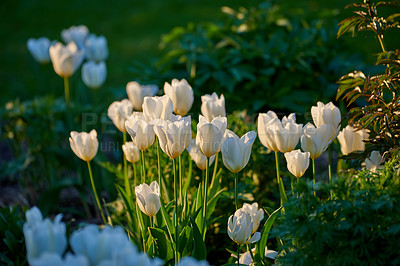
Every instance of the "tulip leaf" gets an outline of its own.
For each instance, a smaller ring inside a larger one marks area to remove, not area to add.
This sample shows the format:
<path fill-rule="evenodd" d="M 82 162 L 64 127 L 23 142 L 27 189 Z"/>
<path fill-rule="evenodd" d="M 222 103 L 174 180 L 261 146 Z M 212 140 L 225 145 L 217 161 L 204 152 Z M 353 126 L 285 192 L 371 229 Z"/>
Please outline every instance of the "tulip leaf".
<path fill-rule="evenodd" d="M 207 256 L 206 246 L 204 242 L 203 243 L 203 239 L 198 227 L 194 220 L 191 218 L 190 218 L 192 230 L 193 230 L 193 245 L 194 245 L 192 254 L 190 255 L 192 256 L 198 260 L 205 260 Z"/>
<path fill-rule="evenodd" d="M 168 239 L 168 238 L 164 230 L 157 228 L 150 227 L 149 229 L 151 234 L 154 239 L 156 248 L 156 254 L 157 256 L 165 261 L 167 261 L 173 258 L 174 254 L 171 243 Z"/>
<path fill-rule="evenodd" d="M 201 185 L 200 183 L 197 192 L 196 199 L 196 203 L 194 205 L 195 210 L 201 209 L 202 207 L 203 201 Z M 203 220 L 202 216 L 197 216 L 195 219 L 196 223 L 200 229 L 203 225 Z M 194 213 L 194 210 L 193 211 Z"/>
<path fill-rule="evenodd" d="M 216 207 L 217 202 L 222 193 L 225 189 L 224 188 L 220 190 L 216 193 L 216 194 L 212 196 L 212 198 L 208 200 L 207 207 L 207 218 L 210 218 Z"/>
<path fill-rule="evenodd" d="M 172 241 L 173 241 L 172 235 L 175 233 L 175 229 L 173 225 L 170 217 L 164 206 L 164 204 L 161 199 L 161 206 L 160 211 L 161 209 L 162 216 L 167 227 L 168 232 Z"/>
<path fill-rule="evenodd" d="M 271 214 L 264 225 L 263 231 L 262 231 L 261 235 L 261 239 L 257 242 L 256 247 L 256 251 L 255 253 L 259 255 L 262 258 L 264 258 L 265 248 L 267 244 L 268 236 L 272 226 L 275 220 L 278 216 L 283 206 L 281 206 Z"/>

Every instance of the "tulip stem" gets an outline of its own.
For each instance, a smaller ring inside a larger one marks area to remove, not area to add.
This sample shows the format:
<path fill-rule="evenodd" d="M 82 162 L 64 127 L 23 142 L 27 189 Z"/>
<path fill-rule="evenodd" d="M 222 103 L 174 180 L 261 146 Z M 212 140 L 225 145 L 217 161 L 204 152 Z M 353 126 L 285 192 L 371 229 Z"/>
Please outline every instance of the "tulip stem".
<path fill-rule="evenodd" d="M 161 173 L 160 160 L 159 143 L 158 137 L 156 137 L 157 154 L 157 159 L 158 175 L 158 182 L 160 187 L 162 186 L 161 179 Z M 160 188 L 160 198 L 161 196 L 161 191 L 162 191 Z"/>
<path fill-rule="evenodd" d="M 239 260 L 240 258 L 240 244 L 238 244 L 237 253 L 237 265 L 239 266 L 240 264 Z"/>
<path fill-rule="evenodd" d="M 328 151 L 328 170 L 329 178 L 329 182 L 331 182 L 332 177 L 331 162 L 331 146 L 329 146 Z"/>
<path fill-rule="evenodd" d="M 249 252 L 251 256 L 252 260 L 253 263 L 254 261 L 254 257 L 253 253 L 249 244 L 247 244 L 247 249 Z"/>
<path fill-rule="evenodd" d="M 206 162 L 206 169 L 204 180 L 204 193 L 203 198 L 204 196 L 203 209 L 203 227 L 202 231 L 203 241 L 205 240 L 207 217 L 207 198 L 208 190 L 207 192 L 208 182 L 209 163 L 209 157 L 207 157 Z"/>
<path fill-rule="evenodd" d="M 237 211 L 239 207 L 237 206 L 239 206 L 238 203 L 238 183 L 239 179 L 238 174 L 237 172 L 235 175 L 235 203 L 236 209 Z"/>
<path fill-rule="evenodd" d="M 133 167 L 134 176 L 134 180 L 133 183 L 134 181 L 134 185 L 135 187 L 137 183 L 136 182 L 137 178 L 137 174 L 136 163 L 132 163 Z"/>
<path fill-rule="evenodd" d="M 219 153 L 218 151 L 215 158 L 214 167 L 212 179 L 214 182 L 215 175 L 216 177 L 218 162 L 219 157 Z M 212 183 L 213 185 L 213 182 Z"/>
<path fill-rule="evenodd" d="M 179 164 L 179 186 L 180 196 L 179 194 L 180 199 L 179 201 L 182 206 L 183 204 L 183 199 L 182 186 L 183 188 L 182 184 L 183 180 L 182 182 L 182 161 L 181 156 L 182 158 L 181 154 L 178 158 Z"/>
<path fill-rule="evenodd" d="M 145 163 L 144 152 L 142 149 L 141 153 L 142 157 L 141 155 L 142 163 L 142 183 L 145 183 L 146 176 L 145 169 Z"/>
<path fill-rule="evenodd" d="M 293 185 L 294 179 L 293 181 L 293 176 L 290 176 L 291 184 L 291 192 L 293 196 L 294 194 L 294 190 Z"/>
<path fill-rule="evenodd" d="M 277 179 L 280 195 L 280 200 L 281 206 L 285 203 L 287 202 L 287 197 L 285 191 L 284 185 L 281 178 L 280 177 L 279 159 L 279 156 L 278 151 L 275 151 L 275 155 L 276 169 Z M 282 207 L 282 211 L 284 210 Z"/>
<path fill-rule="evenodd" d="M 125 189 L 128 198 L 131 198 L 132 193 L 131 192 L 130 182 L 129 182 L 127 166 L 127 162 L 125 154 L 123 152 L 124 166 L 124 175 Z M 123 132 L 123 144 L 127 143 L 126 142 L 126 132 Z"/>
<path fill-rule="evenodd" d="M 96 202 L 100 211 L 101 216 L 104 223 L 105 224 L 106 224 L 106 220 L 100 203 L 96 189 L 95 184 L 93 178 L 90 162 L 91 161 L 87 161 L 87 163 L 90 179 L 92 187 L 93 192 L 95 197 Z"/>
<path fill-rule="evenodd" d="M 70 90 L 68 77 L 64 77 L 64 87 L 65 99 L 67 107 L 68 109 L 70 105 Z"/>
<path fill-rule="evenodd" d="M 313 181 L 314 193 L 314 197 L 316 194 L 315 190 L 316 176 L 315 163 L 315 159 L 312 159 L 312 163 L 313 175 Z"/>
<path fill-rule="evenodd" d="M 175 264 L 178 262 L 179 258 L 179 254 L 178 250 L 179 246 L 179 239 L 178 220 L 178 182 L 176 172 L 176 159 L 173 159 L 173 163 L 174 181 L 174 189 L 175 207 L 174 216 L 175 236 Z"/>

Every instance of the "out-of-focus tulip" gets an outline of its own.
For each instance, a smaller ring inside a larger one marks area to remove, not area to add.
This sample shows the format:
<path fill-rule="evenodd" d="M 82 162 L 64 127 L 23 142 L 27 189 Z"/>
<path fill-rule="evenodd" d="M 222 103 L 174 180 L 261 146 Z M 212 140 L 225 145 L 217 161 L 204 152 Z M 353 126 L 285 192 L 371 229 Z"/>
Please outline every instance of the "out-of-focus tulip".
<path fill-rule="evenodd" d="M 144 98 L 143 107 L 143 112 L 147 120 L 149 121 L 157 119 L 168 120 L 171 118 L 173 110 L 173 104 L 171 100 L 168 95 L 164 95 L 162 96 L 146 97 Z"/>
<path fill-rule="evenodd" d="M 89 60 L 100 62 L 101 61 L 105 61 L 108 57 L 109 53 L 108 48 L 107 41 L 105 37 L 101 35 L 102 36 L 97 36 L 94 34 L 90 34 L 88 38 L 86 39 L 85 44 L 85 48 L 86 58 Z"/>
<path fill-rule="evenodd" d="M 239 208 L 234 214 L 229 217 L 228 222 L 228 228 L 227 226 L 229 236 L 233 241 L 239 245 L 244 244 L 251 244 L 257 242 L 261 236 L 261 232 L 256 232 L 252 235 L 253 223 L 250 214 L 246 212 Z"/>
<path fill-rule="evenodd" d="M 201 170 L 205 170 L 206 168 L 206 161 L 207 157 L 201 152 L 199 148 L 196 144 L 196 140 L 194 139 L 193 138 L 188 148 L 187 149 L 192 160 L 196 163 L 197 167 Z M 215 159 L 215 155 L 214 155 L 209 158 L 209 166 L 211 166 Z"/>
<path fill-rule="evenodd" d="M 290 113 L 289 117 L 284 117 L 281 122 L 273 111 L 269 111 L 268 113 L 260 113 L 258 119 L 258 130 L 259 138 L 262 144 L 269 149 L 275 152 L 279 151 L 283 153 L 289 152 L 294 149 L 299 141 L 302 131 L 302 124 L 296 124 L 295 115 Z"/>
<path fill-rule="evenodd" d="M 284 155 L 286 159 L 287 163 L 287 167 L 290 172 L 295 176 L 299 178 L 304 175 L 309 166 L 310 157 L 310 153 L 308 152 L 302 152 L 299 150 L 293 150 L 293 151 L 285 153 Z"/>
<path fill-rule="evenodd" d="M 155 141 L 155 134 L 154 130 L 153 125 L 147 122 L 143 113 L 138 112 L 134 112 L 125 122 L 125 127 L 130 136 L 132 140 L 139 149 L 143 151 L 148 149 Z"/>
<path fill-rule="evenodd" d="M 70 28 L 62 30 L 61 35 L 61 36 L 65 43 L 74 42 L 75 42 L 79 49 L 83 49 L 84 48 L 84 44 L 86 39 L 89 34 L 89 32 L 88 28 L 84 25 L 81 25 L 77 26 L 71 26 Z"/>
<path fill-rule="evenodd" d="M 156 215 L 159 210 L 161 206 L 160 199 L 160 191 L 158 183 L 154 180 L 150 185 L 150 186 L 145 183 L 135 187 L 135 192 L 137 200 L 138 205 L 141 211 L 147 215 L 147 216 L 152 217 Z"/>
<path fill-rule="evenodd" d="M 145 96 L 146 97 L 152 97 L 157 94 L 158 90 L 158 86 L 156 85 L 141 85 L 137 82 L 136 81 L 132 81 L 127 83 L 126 88 L 127 94 L 129 99 L 133 105 L 133 108 L 138 111 L 142 111 L 143 109 L 142 105 L 143 105 Z"/>
<path fill-rule="evenodd" d="M 210 122 L 207 121 L 206 118 L 199 114 L 199 122 L 197 126 L 196 144 L 200 150 L 206 157 L 210 157 L 220 151 L 221 144 L 224 138 L 225 130 L 226 132 L 227 121 L 226 117 L 219 117 L 221 116 L 215 118 Z"/>
<path fill-rule="evenodd" d="M 366 169 L 373 172 L 377 172 L 375 171 L 379 168 L 383 161 L 383 157 L 380 155 L 379 151 L 372 151 L 370 155 L 365 161 Z"/>
<path fill-rule="evenodd" d="M 82 79 L 86 86 L 93 89 L 97 89 L 101 86 L 102 86 L 106 79 L 107 73 L 106 65 L 104 62 L 96 63 L 92 61 L 87 61 L 89 62 L 84 63 L 82 67 Z"/>
<path fill-rule="evenodd" d="M 253 262 L 252 257 L 249 251 L 245 251 L 247 252 L 240 254 L 239 262 L 240 264 L 249 265 L 254 265 L 252 264 Z M 270 259 L 276 259 L 277 255 L 278 257 L 278 252 L 273 250 L 268 250 L 267 246 L 266 248 L 265 246 L 265 251 L 264 256 Z M 251 251 L 254 255 L 255 249 L 255 248 L 254 247 Z"/>
<path fill-rule="evenodd" d="M 32 259 L 30 263 L 30 266 L 50 266 L 48 265 L 55 266 L 89 266 L 89 263 L 86 257 L 81 255 L 73 255 L 69 252 L 65 257 L 65 259 L 62 259 L 61 255 L 57 253 L 48 253 L 46 252 L 36 259 Z"/>
<path fill-rule="evenodd" d="M 256 232 L 258 229 L 261 221 L 263 220 L 264 216 L 264 212 L 262 209 L 258 209 L 258 203 L 248 204 L 249 203 L 244 203 L 242 208 L 242 211 L 247 212 L 250 216 L 252 220 L 253 223 L 252 234 Z"/>
<path fill-rule="evenodd" d="M 70 141 L 70 146 L 74 153 L 81 159 L 85 161 L 90 161 L 94 158 L 97 153 L 99 144 L 97 138 L 97 133 L 95 129 L 93 129 L 89 133 L 83 132 L 79 133 L 73 130 L 70 134 L 69 143 Z"/>
<path fill-rule="evenodd" d="M 63 254 L 67 246 L 67 240 L 65 235 L 66 231 L 65 224 L 61 222 L 62 216 L 61 214 L 56 216 L 52 223 L 49 218 L 43 219 L 42 215 L 40 211 L 36 206 L 26 212 L 26 218 L 27 220 L 23 226 L 23 230 L 24 234 L 26 247 L 27 251 L 27 255 L 28 263 L 39 257 L 46 252 L 51 253 L 55 253 L 59 255 Z"/>
<path fill-rule="evenodd" d="M 321 102 L 317 102 L 317 106 L 312 106 L 311 111 L 312 116 L 314 123 L 316 127 L 320 127 L 321 125 L 328 124 L 332 125 L 333 131 L 333 135 L 330 140 L 331 143 L 335 138 L 336 138 L 339 133 L 340 129 L 341 114 L 339 108 L 335 106 L 332 102 L 330 102 L 326 105 Z"/>
<path fill-rule="evenodd" d="M 172 101 L 173 105 L 173 109 L 174 113 L 179 115 L 184 116 L 188 113 L 192 106 L 194 100 L 194 96 L 192 88 L 185 79 L 179 80 L 174 78 L 171 83 L 165 82 L 164 87 L 164 93 L 169 96 Z"/>
<path fill-rule="evenodd" d="M 74 42 L 70 42 L 65 46 L 61 43 L 57 42 L 55 45 L 51 45 L 49 49 L 49 54 L 55 71 L 59 76 L 64 77 L 68 77 L 72 76 L 79 67 L 83 60 L 84 56 L 84 52 L 79 50 Z"/>
<path fill-rule="evenodd" d="M 31 38 L 27 41 L 27 47 L 30 52 L 36 61 L 37 61 L 41 64 L 46 64 L 50 62 L 49 47 L 50 49 L 51 42 L 48 38 L 44 37 L 42 37 L 37 39 Z"/>
<path fill-rule="evenodd" d="M 190 144 L 192 138 L 191 123 L 191 117 L 187 116 L 180 119 L 174 122 L 170 121 L 162 121 L 154 125 L 154 130 L 159 140 L 160 146 L 164 153 L 173 159 L 177 158 Z"/>
<path fill-rule="evenodd" d="M 215 92 L 211 95 L 207 94 L 201 97 L 202 104 L 201 107 L 201 112 L 204 117 L 210 122 L 215 118 L 219 116 L 224 117 L 226 116 L 225 105 L 225 99 L 222 93 L 219 99 L 218 96 Z"/>
<path fill-rule="evenodd" d="M 113 122 L 117 129 L 122 132 L 126 132 L 125 122 L 132 113 L 133 111 L 133 107 L 131 103 L 128 99 L 124 99 L 121 101 L 115 101 L 109 106 L 108 111 L 108 116 Z"/>
<path fill-rule="evenodd" d="M 341 151 L 343 155 L 346 155 L 354 151 L 364 151 L 365 149 L 365 143 L 362 141 L 368 139 L 369 135 L 365 129 L 356 131 L 357 130 L 353 127 L 349 125 L 348 125 L 339 133 L 338 138 L 339 142 L 341 146 Z"/>
<path fill-rule="evenodd" d="M 319 157 L 328 147 L 331 142 L 332 133 L 334 130 L 331 124 L 325 124 L 320 126 L 316 128 L 313 124 L 309 123 L 303 128 L 303 134 L 301 137 L 301 146 L 302 150 L 310 153 L 310 158 L 315 159 Z"/>
<path fill-rule="evenodd" d="M 247 164 L 249 160 L 251 153 L 251 149 L 255 139 L 257 135 L 257 133 L 253 131 L 248 132 L 240 138 L 233 132 L 229 130 L 226 130 L 225 139 L 221 146 L 221 150 L 223 162 L 226 168 L 228 168 L 231 172 L 236 173 L 240 172 Z"/>
<path fill-rule="evenodd" d="M 138 147 L 132 142 L 127 142 L 123 144 L 122 147 L 126 160 L 130 162 L 131 163 L 135 163 L 139 161 L 140 157 L 140 151 Z"/>
<path fill-rule="evenodd" d="M 207 266 L 211 265 L 206 261 L 199 261 L 192 257 L 185 257 L 181 259 L 175 266 Z"/>

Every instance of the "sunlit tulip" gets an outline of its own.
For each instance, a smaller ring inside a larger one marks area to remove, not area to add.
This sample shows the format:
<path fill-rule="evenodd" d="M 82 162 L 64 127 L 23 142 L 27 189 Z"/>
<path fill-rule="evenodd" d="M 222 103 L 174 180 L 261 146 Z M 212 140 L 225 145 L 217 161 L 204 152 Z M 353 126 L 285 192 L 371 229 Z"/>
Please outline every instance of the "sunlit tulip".
<path fill-rule="evenodd" d="M 61 255 L 63 254 L 67 246 L 67 240 L 65 235 L 66 231 L 65 223 L 61 222 L 62 216 L 61 214 L 56 216 L 52 223 L 49 218 L 43 219 L 42 215 L 40 211 L 36 206 L 26 212 L 26 221 L 23 226 L 23 230 L 27 252 L 27 256 L 28 262 L 38 258 L 46 252 L 51 253 L 55 253 Z"/>
<path fill-rule="evenodd" d="M 201 114 L 210 122 L 215 118 L 219 116 L 224 117 L 226 116 L 225 105 L 225 99 L 222 93 L 219 99 L 218 96 L 215 92 L 210 95 L 208 94 L 201 96 L 202 105 L 201 106 Z"/>
<path fill-rule="evenodd" d="M 37 61 L 42 64 L 45 64 L 50 62 L 49 47 L 50 49 L 51 42 L 48 38 L 44 37 L 42 37 L 37 39 L 31 38 L 27 41 L 27 47 L 30 52 L 36 61 Z"/>
<path fill-rule="evenodd" d="M 319 157 L 328 147 L 334 130 L 331 124 L 325 124 L 320 126 L 316 128 L 313 124 L 309 123 L 303 128 L 303 134 L 301 137 L 301 146 L 302 150 L 310 153 L 310 158 L 315 159 Z"/>
<path fill-rule="evenodd" d="M 81 25 L 77 26 L 71 26 L 70 28 L 62 30 L 61 35 L 61 36 L 65 43 L 74 42 L 75 42 L 79 49 L 83 49 L 84 47 L 84 43 L 86 39 L 89 34 L 89 32 L 88 28 L 84 25 Z"/>
<path fill-rule="evenodd" d="M 246 212 L 239 208 L 234 214 L 229 217 L 228 222 L 228 226 L 227 228 L 229 237 L 236 243 L 239 245 L 244 244 L 251 244 L 257 242 L 261 236 L 260 232 L 256 232 L 252 235 L 253 223 L 250 214 Z"/>
<path fill-rule="evenodd" d="M 330 103 L 324 105 L 322 102 L 318 102 L 316 106 L 312 106 L 311 111 L 312 116 L 315 126 L 318 127 L 325 124 L 330 124 L 334 130 L 333 129 L 333 134 L 330 139 L 330 143 L 331 142 L 336 138 L 339 133 L 340 129 L 341 114 L 339 108 L 335 106 L 332 102 L 328 102 Z"/>
<path fill-rule="evenodd" d="M 289 152 L 294 149 L 299 141 L 302 131 L 302 124 L 296 124 L 294 114 L 289 115 L 289 117 L 284 117 L 281 122 L 273 111 L 269 111 L 268 113 L 260 113 L 258 119 L 258 130 L 259 138 L 262 144 L 269 149 L 276 152 L 279 151 L 283 153 Z"/>
<path fill-rule="evenodd" d="M 55 71 L 59 76 L 64 77 L 68 77 L 72 76 L 79 67 L 82 62 L 84 57 L 84 53 L 78 49 L 75 43 L 71 42 L 65 46 L 61 43 L 57 42 L 55 45 L 51 45 L 49 49 L 49 54 Z"/>
<path fill-rule="evenodd" d="M 244 203 L 242 208 L 241 209 L 242 211 L 247 212 L 250 216 L 252 220 L 253 223 L 252 234 L 256 232 L 258 229 L 260 224 L 264 217 L 264 212 L 262 209 L 258 209 L 258 203 L 248 204 L 249 203 Z"/>
<path fill-rule="evenodd" d="M 65 257 L 65 259 L 62 259 L 61 255 L 56 253 L 46 253 L 48 252 L 44 253 L 37 259 L 32 259 L 30 262 L 30 266 L 50 266 L 48 265 L 55 266 L 89 266 L 89 262 L 87 258 L 85 256 L 81 255 L 73 255 L 69 252 Z"/>
<path fill-rule="evenodd" d="M 69 143 L 70 141 L 70 146 L 74 153 L 81 159 L 85 161 L 90 161 L 94 158 L 97 153 L 99 144 L 97 138 L 97 133 L 95 129 L 93 129 L 89 133 L 83 132 L 79 133 L 73 130 L 70 134 Z"/>
<path fill-rule="evenodd" d="M 355 131 L 357 130 L 348 124 L 346 127 L 342 129 L 338 136 L 338 139 L 341 146 L 341 151 L 343 155 L 346 155 L 354 151 L 364 151 L 365 149 L 365 144 L 363 140 L 369 139 L 368 138 L 368 134 L 366 130 L 364 129 Z"/>
<path fill-rule="evenodd" d="M 152 97 L 157 94 L 158 90 L 158 86 L 156 85 L 141 85 L 137 82 L 136 81 L 132 81 L 127 83 L 126 88 L 127 94 L 129 99 L 133 105 L 134 109 L 138 111 L 142 111 L 143 109 L 144 98 L 147 96 Z"/>
<path fill-rule="evenodd" d="M 132 142 L 127 142 L 123 144 L 122 147 L 126 160 L 130 162 L 131 163 L 135 163 L 139 161 L 140 157 L 140 151 L 138 147 Z"/>
<path fill-rule="evenodd" d="M 131 103 L 128 99 L 124 99 L 121 101 L 115 101 L 109 106 L 108 111 L 108 116 L 113 122 L 117 129 L 122 132 L 126 132 L 125 122 L 132 113 L 133 111 L 133 107 Z"/>
<path fill-rule="evenodd" d="M 197 126 L 196 144 L 200 150 L 206 157 L 210 157 L 220 151 L 220 149 L 224 136 L 226 130 L 227 122 L 227 117 L 219 117 L 221 116 L 215 118 L 210 122 L 207 121 L 206 118 L 199 114 L 199 122 Z"/>
<path fill-rule="evenodd" d="M 135 192 L 137 200 L 138 205 L 141 211 L 147 215 L 147 216 L 152 217 L 156 215 L 159 210 L 161 206 L 160 199 L 160 191 L 158 183 L 154 180 L 150 185 L 150 186 L 145 183 L 135 187 Z"/>
<path fill-rule="evenodd" d="M 255 139 L 257 135 L 257 133 L 253 131 L 248 132 L 240 138 L 233 132 L 227 129 L 225 135 L 226 133 L 225 139 L 221 146 L 221 150 L 223 162 L 226 168 L 228 168 L 231 172 L 236 173 L 240 172 L 247 164 L 249 160 L 251 153 L 251 149 Z"/>
<path fill-rule="evenodd" d="M 86 86 L 90 87 L 88 88 L 96 89 L 103 85 L 105 81 L 107 74 L 106 64 L 104 62 L 96 63 L 92 61 L 87 61 L 89 62 L 84 63 L 82 67 L 82 79 Z"/>
<path fill-rule="evenodd" d="M 208 266 L 210 265 L 207 261 L 203 260 L 204 261 L 199 261 L 192 257 L 185 257 L 181 259 L 175 266 Z"/>
<path fill-rule="evenodd" d="M 143 107 L 143 112 L 147 120 L 150 121 L 156 119 L 168 120 L 171 118 L 173 110 L 173 104 L 171 100 L 168 95 L 164 95 L 162 96 L 146 97 L 144 98 Z"/>
<path fill-rule="evenodd" d="M 192 106 L 194 100 L 194 96 L 192 88 L 185 79 L 179 80 L 174 78 L 171 83 L 165 82 L 164 87 L 164 93 L 170 97 L 172 101 L 173 105 L 173 109 L 174 113 L 179 115 L 184 116 L 188 113 Z"/>
<path fill-rule="evenodd" d="M 302 152 L 299 150 L 293 150 L 293 151 L 285 153 L 284 155 L 286 159 L 287 165 L 288 170 L 295 176 L 299 178 L 304 175 L 309 166 L 310 157 L 310 153 L 308 152 Z"/>
<path fill-rule="evenodd" d="M 108 57 L 109 54 L 106 37 L 102 36 L 97 36 L 94 34 L 90 34 L 88 38 L 86 39 L 85 44 L 85 54 L 87 59 L 90 60 L 99 62 L 101 61 L 105 61 Z"/>
<path fill-rule="evenodd" d="M 251 255 L 249 251 L 245 251 L 247 252 L 240 254 L 239 262 L 240 264 L 249 265 L 253 265 L 253 260 Z M 264 256 L 267 258 L 275 260 L 278 255 L 278 252 L 273 250 L 269 250 L 266 246 L 265 249 Z M 255 252 L 255 248 L 251 249 L 251 251 L 254 255 Z"/>
<path fill-rule="evenodd" d="M 190 145 L 192 137 L 191 124 L 191 117 L 187 116 L 180 119 L 174 122 L 170 121 L 163 121 L 154 125 L 154 130 L 159 140 L 160 146 L 164 153 L 168 155 L 170 158 L 175 159 Z"/>
<path fill-rule="evenodd" d="M 202 153 L 196 144 L 196 140 L 194 139 L 192 139 L 191 143 L 187 149 L 192 160 L 196 163 L 197 167 L 201 170 L 205 170 L 206 168 L 206 161 L 207 157 Z M 209 158 L 209 166 L 211 166 L 214 161 L 216 156 L 214 155 Z"/>
<path fill-rule="evenodd" d="M 143 151 L 148 149 L 155 141 L 155 133 L 153 127 L 153 125 L 147 122 L 143 114 L 144 113 L 135 112 L 125 121 L 125 127 L 130 136 L 132 140 L 139 149 Z"/>
<path fill-rule="evenodd" d="M 383 161 L 383 157 L 380 155 L 379 151 L 372 151 L 370 155 L 365 161 L 366 169 L 373 172 L 377 172 L 375 171 L 379 168 Z"/>

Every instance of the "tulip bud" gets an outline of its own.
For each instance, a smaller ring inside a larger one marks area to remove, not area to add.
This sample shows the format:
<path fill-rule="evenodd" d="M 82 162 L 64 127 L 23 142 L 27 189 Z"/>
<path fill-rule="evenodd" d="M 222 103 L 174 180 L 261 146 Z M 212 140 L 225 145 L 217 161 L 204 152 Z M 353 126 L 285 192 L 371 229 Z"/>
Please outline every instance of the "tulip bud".
<path fill-rule="evenodd" d="M 215 118 L 219 116 L 224 117 L 226 116 L 225 105 L 225 99 L 222 93 L 219 99 L 218 96 L 215 92 L 211 95 L 207 94 L 203 96 L 201 96 L 202 105 L 201 106 L 201 112 L 208 122 L 210 122 Z"/>
<path fill-rule="evenodd" d="M 135 112 L 125 121 L 125 127 L 130 136 L 132 140 L 139 149 L 143 151 L 148 149 L 154 143 L 155 137 L 155 133 L 153 127 L 153 125 L 147 122 L 143 114 L 144 113 Z"/>
<path fill-rule="evenodd" d="M 160 191 L 158 183 L 154 180 L 149 186 L 145 183 L 135 187 L 135 192 L 137 200 L 138 205 L 141 211 L 150 217 L 152 217 L 156 215 L 159 210 L 161 206 L 160 199 Z"/>
<path fill-rule="evenodd" d="M 97 138 L 97 133 L 95 129 L 93 129 L 89 133 L 83 132 L 79 133 L 75 131 L 71 131 L 69 140 L 70 142 L 70 146 L 74 153 L 81 159 L 85 161 L 90 161 L 94 158 L 97 153 L 99 144 Z"/>
<path fill-rule="evenodd" d="M 199 148 L 196 144 L 196 140 L 194 139 L 192 139 L 191 144 L 188 146 L 187 151 L 188 151 L 191 158 L 196 164 L 199 169 L 203 171 L 204 170 L 206 169 L 206 161 L 207 157 L 201 152 Z M 209 166 L 211 166 L 214 161 L 216 156 L 214 155 L 210 157 L 209 162 Z"/>
<path fill-rule="evenodd" d="M 84 63 L 82 67 L 82 79 L 86 86 L 93 89 L 97 89 L 101 86 L 102 86 L 105 81 L 107 73 L 106 66 L 105 62 L 96 63 L 92 61 L 87 61 L 89 62 Z"/>
<path fill-rule="evenodd" d="M 369 135 L 365 129 L 360 130 L 356 131 L 356 129 L 349 125 L 346 126 L 346 127 L 342 129 L 338 136 L 338 139 L 341 146 L 341 151 L 343 155 L 346 155 L 354 151 L 364 151 L 365 149 L 365 143 L 362 141 L 368 139 Z"/>
<path fill-rule="evenodd" d="M 133 105 L 133 108 L 138 111 L 142 111 L 143 109 L 144 98 L 147 96 L 152 97 L 158 92 L 158 86 L 156 85 L 141 85 L 137 82 L 136 81 L 132 81 L 127 83 L 126 88 L 127 94 L 129 99 Z"/>
<path fill-rule="evenodd" d="M 330 143 L 332 135 L 335 129 L 333 128 L 331 124 L 325 124 L 320 126 L 316 128 L 313 124 L 309 123 L 303 128 L 303 134 L 301 137 L 301 146 L 302 150 L 310 153 L 310 158 L 315 159 L 319 157 L 328 147 Z"/>
<path fill-rule="evenodd" d="M 253 234 L 258 230 L 260 223 L 263 220 L 264 216 L 264 212 L 262 209 L 258 209 L 258 202 L 257 204 L 256 202 L 252 204 L 244 203 L 242 208 L 241 209 L 242 211 L 247 212 L 250 216 L 252 220 L 253 224 L 252 233 Z"/>
<path fill-rule="evenodd" d="M 228 222 L 228 228 L 227 226 L 229 236 L 233 241 L 239 245 L 244 244 L 251 244 L 257 242 L 261 237 L 260 232 L 255 232 L 252 236 L 253 223 L 250 215 L 246 212 L 239 208 L 234 214 L 229 217 Z"/>
<path fill-rule="evenodd" d="M 382 164 L 383 160 L 382 156 L 380 155 L 379 151 L 372 151 L 370 155 L 365 161 L 366 169 L 373 172 L 376 172 L 377 169 L 380 168 L 380 164 Z"/>
<path fill-rule="evenodd" d="M 229 130 L 226 130 L 224 143 L 222 143 L 221 150 L 223 162 L 226 168 L 228 168 L 231 172 L 236 173 L 240 172 L 247 164 L 249 160 L 251 153 L 251 149 L 255 139 L 257 135 L 257 133 L 253 131 L 248 132 L 239 139 L 239 138 L 236 134 Z"/>
<path fill-rule="evenodd" d="M 188 113 L 192 106 L 194 99 L 193 91 L 192 88 L 185 79 L 179 80 L 173 78 L 171 84 L 165 82 L 164 87 L 164 93 L 170 97 L 172 101 L 173 105 L 173 109 L 174 113 L 179 115 L 184 116 Z"/>
<path fill-rule="evenodd" d="M 94 34 L 90 34 L 88 38 L 86 39 L 85 44 L 85 48 L 86 58 L 89 60 L 100 62 L 101 61 L 105 61 L 108 57 L 109 54 L 106 37 L 102 36 L 97 36 Z"/>
<path fill-rule="evenodd" d="M 131 163 L 135 163 L 139 161 L 140 157 L 140 152 L 137 146 L 132 142 L 127 142 L 123 144 L 122 147 L 126 160 L 130 162 Z"/>
<path fill-rule="evenodd" d="M 65 43 L 74 42 L 80 50 L 84 48 L 84 43 L 86 39 L 89 34 L 89 32 L 88 28 L 84 25 L 79 25 L 81 26 L 71 26 L 70 28 L 62 30 L 61 35 L 61 36 Z"/>
<path fill-rule="evenodd" d="M 337 107 L 331 102 L 325 105 L 321 102 L 317 102 L 317 106 L 313 106 L 311 109 L 311 112 L 314 123 L 316 127 L 319 127 L 324 124 L 331 124 L 334 130 L 332 132 L 333 134 L 330 139 L 330 143 L 336 138 L 339 133 L 340 129 L 341 114 L 339 108 Z"/>
<path fill-rule="evenodd" d="M 132 105 L 128 99 L 124 99 L 121 101 L 115 101 L 109 106 L 108 111 L 108 116 L 113 122 L 117 129 L 122 132 L 126 132 L 125 123 L 125 122 L 132 113 L 133 109 Z"/>
<path fill-rule="evenodd" d="M 196 144 L 200 150 L 206 157 L 210 157 L 220 151 L 221 144 L 222 144 L 227 124 L 227 120 L 226 117 L 221 117 L 219 116 L 215 118 L 210 122 L 207 121 L 206 118 L 199 114 L 199 122 L 197 126 Z"/>
<path fill-rule="evenodd" d="M 161 121 L 154 125 L 154 130 L 159 140 L 160 146 L 164 153 L 173 159 L 177 158 L 190 144 L 192 138 L 191 125 L 191 117 L 187 116 L 180 119 L 174 122 L 170 121 Z"/>
<path fill-rule="evenodd" d="M 30 52 L 36 61 L 37 61 L 42 64 L 46 64 L 50 62 L 49 47 L 50 49 L 51 42 L 48 38 L 43 37 L 36 39 L 30 38 L 27 42 L 27 47 Z"/>
<path fill-rule="evenodd" d="M 62 259 L 61 255 L 56 253 L 48 253 L 46 252 L 38 258 L 30 260 L 30 266 L 49 266 L 47 265 L 56 266 L 89 266 L 89 263 L 86 257 L 82 255 L 73 255 L 69 252 L 65 257 L 65 259 Z"/>
<path fill-rule="evenodd" d="M 284 155 L 286 159 L 287 163 L 287 167 L 290 172 L 295 176 L 299 178 L 304 175 L 304 174 L 308 168 L 309 164 L 310 157 L 310 153 L 308 152 L 302 152 L 299 150 L 293 150 L 293 151 L 285 153 Z"/>
<path fill-rule="evenodd" d="M 168 120 L 171 118 L 173 110 L 173 104 L 169 96 L 165 95 L 163 96 L 145 97 L 144 100 L 143 107 L 143 111 L 144 115 L 148 121 L 150 121 L 156 119 Z"/>
<path fill-rule="evenodd" d="M 83 51 L 78 50 L 78 48 L 74 42 L 70 42 L 65 46 L 61 43 L 57 42 L 55 45 L 51 45 L 49 49 L 49 53 L 55 72 L 60 76 L 66 78 L 72 76 L 79 67 L 83 60 L 84 56 Z"/>

